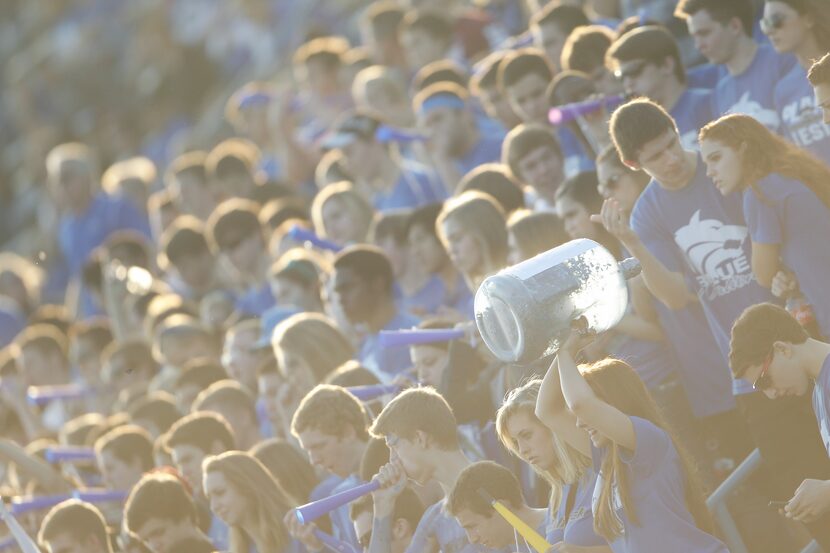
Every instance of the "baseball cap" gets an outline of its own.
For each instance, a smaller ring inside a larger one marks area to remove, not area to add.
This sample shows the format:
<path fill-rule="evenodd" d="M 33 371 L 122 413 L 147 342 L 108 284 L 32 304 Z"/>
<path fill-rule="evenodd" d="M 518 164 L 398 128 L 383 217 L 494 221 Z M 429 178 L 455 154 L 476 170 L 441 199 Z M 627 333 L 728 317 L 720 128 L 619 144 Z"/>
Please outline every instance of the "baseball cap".
<path fill-rule="evenodd" d="M 322 148 L 330 150 L 344 147 L 358 139 L 370 140 L 374 140 L 376 131 L 380 125 L 380 121 L 372 116 L 362 113 L 353 111 L 345 114 L 333 125 L 331 130 L 323 139 L 321 143 Z"/>

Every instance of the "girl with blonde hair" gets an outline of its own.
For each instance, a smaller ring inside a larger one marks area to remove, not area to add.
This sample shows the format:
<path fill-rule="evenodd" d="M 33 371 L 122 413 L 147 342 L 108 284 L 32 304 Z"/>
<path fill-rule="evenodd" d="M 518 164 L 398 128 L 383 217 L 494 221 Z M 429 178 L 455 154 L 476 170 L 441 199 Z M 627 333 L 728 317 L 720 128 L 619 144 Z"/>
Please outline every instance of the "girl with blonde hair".
<path fill-rule="evenodd" d="M 230 530 L 230 553 L 250 553 L 252 545 L 260 553 L 288 553 L 297 549 L 297 545 L 293 543 L 282 521 L 292 506 L 287 495 L 263 464 L 249 453 L 230 451 L 220 455 L 207 458 L 203 465 L 204 478 L 203 483 L 204 493 L 214 514 L 227 524 Z"/>
<path fill-rule="evenodd" d="M 438 217 L 436 224 L 439 236 L 453 263 L 464 276 L 470 289 L 474 293 L 485 278 L 503 268 L 507 262 L 507 233 L 504 211 L 492 197 L 482 192 L 468 191 L 447 201 Z"/>
<path fill-rule="evenodd" d="M 549 509 L 546 527 L 546 539 L 553 544 L 563 542 L 575 546 L 595 548 L 597 552 L 607 551 L 606 541 L 594 532 L 590 503 L 597 476 L 591 468 L 591 459 L 565 442 L 536 417 L 535 409 L 542 381 L 538 379 L 533 379 L 509 392 L 496 415 L 496 431 L 500 440 L 509 451 L 526 463 L 550 485 Z"/>

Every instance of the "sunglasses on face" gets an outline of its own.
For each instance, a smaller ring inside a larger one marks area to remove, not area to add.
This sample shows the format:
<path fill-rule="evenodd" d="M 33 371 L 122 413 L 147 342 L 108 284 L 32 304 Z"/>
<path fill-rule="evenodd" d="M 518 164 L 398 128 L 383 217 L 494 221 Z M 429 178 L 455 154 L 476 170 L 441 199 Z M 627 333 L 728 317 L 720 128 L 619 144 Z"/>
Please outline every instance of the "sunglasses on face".
<path fill-rule="evenodd" d="M 614 73 L 615 77 L 620 80 L 623 80 L 627 78 L 634 79 L 638 78 L 642 74 L 648 63 L 647 61 L 643 61 L 633 64 L 632 64 L 625 68 L 618 68 Z"/>
<path fill-rule="evenodd" d="M 768 33 L 774 30 L 777 30 L 783 27 L 789 17 L 785 14 L 781 13 L 775 13 L 769 17 L 761 19 L 760 24 L 761 28 L 764 33 Z"/>
<path fill-rule="evenodd" d="M 753 389 L 757 391 L 763 391 L 770 387 L 771 383 L 771 379 L 769 373 L 769 369 L 774 356 L 774 351 L 771 351 L 770 353 L 763 363 L 761 371 L 753 384 Z"/>

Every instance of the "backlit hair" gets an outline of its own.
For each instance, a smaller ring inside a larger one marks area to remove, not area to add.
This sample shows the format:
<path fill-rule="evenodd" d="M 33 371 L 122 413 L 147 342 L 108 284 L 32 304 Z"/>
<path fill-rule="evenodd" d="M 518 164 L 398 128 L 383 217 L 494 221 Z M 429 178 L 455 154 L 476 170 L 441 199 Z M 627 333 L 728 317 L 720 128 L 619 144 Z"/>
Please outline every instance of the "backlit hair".
<path fill-rule="evenodd" d="M 354 347 L 338 328 L 334 322 L 322 314 L 310 313 L 299 313 L 291 316 L 279 323 L 274 330 L 271 342 L 275 352 L 280 349 L 287 350 L 301 358 L 309 365 L 316 381 L 321 382 L 328 374 L 347 361 L 354 357 Z"/>
<path fill-rule="evenodd" d="M 397 396 L 387 405 L 375 420 L 369 432 L 375 437 L 384 439 L 390 435 L 413 441 L 419 431 L 431 438 L 438 449 L 449 451 L 457 450 L 459 446 L 457 431 L 457 421 L 449 405 L 443 397 L 433 389 L 428 387 L 408 389 Z"/>

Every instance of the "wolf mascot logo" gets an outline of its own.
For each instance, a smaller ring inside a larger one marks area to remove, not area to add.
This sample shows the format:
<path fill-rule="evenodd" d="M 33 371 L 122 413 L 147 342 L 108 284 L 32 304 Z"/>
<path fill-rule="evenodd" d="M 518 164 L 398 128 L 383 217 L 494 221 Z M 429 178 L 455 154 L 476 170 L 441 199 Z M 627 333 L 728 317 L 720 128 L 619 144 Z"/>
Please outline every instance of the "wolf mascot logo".
<path fill-rule="evenodd" d="M 701 292 L 709 300 L 726 294 L 749 283 L 752 279 L 751 267 L 742 245 L 749 235 L 746 226 L 725 224 L 715 219 L 701 219 L 701 214 L 699 209 L 692 216 L 688 224 L 675 231 L 675 241 L 683 252 L 687 261 L 696 273 Z"/>

